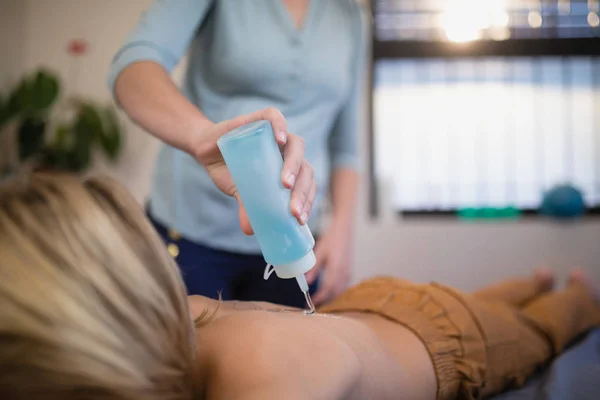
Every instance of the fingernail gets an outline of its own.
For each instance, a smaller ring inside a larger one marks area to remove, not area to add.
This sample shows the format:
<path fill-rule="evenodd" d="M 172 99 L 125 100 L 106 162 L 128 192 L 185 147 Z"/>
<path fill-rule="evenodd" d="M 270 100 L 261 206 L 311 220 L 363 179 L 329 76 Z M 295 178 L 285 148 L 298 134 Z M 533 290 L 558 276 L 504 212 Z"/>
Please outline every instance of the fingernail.
<path fill-rule="evenodd" d="M 295 182 L 296 176 L 294 173 L 290 173 L 287 178 L 287 183 L 291 186 L 293 186 Z"/>
<path fill-rule="evenodd" d="M 297 215 L 301 215 L 303 208 L 301 205 L 296 205 L 294 208 L 295 212 L 296 210 Z"/>
<path fill-rule="evenodd" d="M 308 218 L 308 214 L 306 211 L 302 213 L 301 218 L 302 223 L 305 224 L 307 222 Z"/>
<path fill-rule="evenodd" d="M 287 136 L 285 132 L 283 131 L 281 131 L 277 133 L 278 140 L 283 143 L 286 143 L 287 139 Z"/>

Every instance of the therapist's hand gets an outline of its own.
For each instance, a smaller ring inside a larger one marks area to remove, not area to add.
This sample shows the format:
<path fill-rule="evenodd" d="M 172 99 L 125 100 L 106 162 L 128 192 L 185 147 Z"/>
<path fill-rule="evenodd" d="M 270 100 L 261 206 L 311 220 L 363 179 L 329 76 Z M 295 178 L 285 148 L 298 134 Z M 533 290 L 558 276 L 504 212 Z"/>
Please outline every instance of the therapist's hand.
<path fill-rule="evenodd" d="M 302 138 L 287 131 L 287 123 L 280 111 L 275 108 L 270 108 L 218 123 L 207 122 L 200 130 L 200 134 L 194 136 L 193 143 L 190 144 L 191 152 L 198 162 L 206 168 L 211 178 L 219 189 L 225 193 L 236 198 L 238 202 L 240 223 L 243 232 L 249 235 L 253 233 L 247 214 L 228 169 L 217 145 L 217 140 L 226 133 L 245 124 L 260 120 L 267 120 L 271 122 L 275 136 L 283 155 L 284 161 L 281 178 L 284 187 L 291 189 L 291 212 L 302 226 L 308 220 L 317 191 L 313 170 L 304 157 L 304 142 Z"/>
<path fill-rule="evenodd" d="M 350 229 L 339 227 L 333 224 L 326 231 L 324 235 L 320 237 L 315 247 L 315 253 L 317 260 L 315 267 L 306 274 L 307 280 L 311 285 L 321 273 L 321 277 L 318 290 L 312 298 L 315 305 L 321 305 L 331 300 L 345 290 L 350 280 L 351 248 L 351 236 Z"/>

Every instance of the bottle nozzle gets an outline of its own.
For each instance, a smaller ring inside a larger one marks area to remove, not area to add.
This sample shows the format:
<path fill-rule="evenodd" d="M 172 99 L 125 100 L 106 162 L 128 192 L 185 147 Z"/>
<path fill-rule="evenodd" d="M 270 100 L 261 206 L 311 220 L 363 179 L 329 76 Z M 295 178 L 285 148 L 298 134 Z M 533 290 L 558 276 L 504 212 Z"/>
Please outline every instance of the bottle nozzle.
<path fill-rule="evenodd" d="M 307 292 L 309 291 L 309 287 L 305 276 L 306 275 L 302 274 L 295 277 L 302 291 L 303 292 Z"/>

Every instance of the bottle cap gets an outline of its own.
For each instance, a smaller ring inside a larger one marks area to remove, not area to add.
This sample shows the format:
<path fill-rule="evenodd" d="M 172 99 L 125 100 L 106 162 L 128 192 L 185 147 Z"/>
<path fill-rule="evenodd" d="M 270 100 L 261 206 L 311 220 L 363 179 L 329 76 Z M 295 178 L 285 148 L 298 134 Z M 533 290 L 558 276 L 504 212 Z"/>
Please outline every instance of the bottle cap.
<path fill-rule="evenodd" d="M 313 268 L 316 263 L 316 257 L 313 250 L 312 250 L 304 256 L 302 258 L 291 263 L 275 266 L 267 265 L 264 274 L 264 279 L 267 280 L 274 271 L 279 278 L 286 279 L 295 278 L 303 292 L 309 292 L 309 287 L 304 274 Z"/>
<path fill-rule="evenodd" d="M 313 250 L 311 250 L 304 256 L 298 260 L 287 264 L 279 265 L 274 266 L 274 270 L 278 277 L 284 279 L 288 279 L 295 278 L 299 276 L 303 276 L 306 272 L 310 271 L 316 264 L 316 257 Z"/>

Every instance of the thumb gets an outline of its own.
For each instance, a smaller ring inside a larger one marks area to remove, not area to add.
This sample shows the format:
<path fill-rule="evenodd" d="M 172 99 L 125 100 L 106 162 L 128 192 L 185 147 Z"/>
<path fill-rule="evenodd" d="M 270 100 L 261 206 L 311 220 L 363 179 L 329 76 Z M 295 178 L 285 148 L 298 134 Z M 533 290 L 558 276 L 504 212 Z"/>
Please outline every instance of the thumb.
<path fill-rule="evenodd" d="M 249 235 L 253 235 L 253 230 L 251 225 L 245 208 L 237 191 L 234 195 L 238 203 L 238 214 L 241 228 L 244 234 Z"/>

